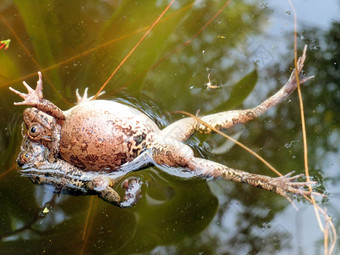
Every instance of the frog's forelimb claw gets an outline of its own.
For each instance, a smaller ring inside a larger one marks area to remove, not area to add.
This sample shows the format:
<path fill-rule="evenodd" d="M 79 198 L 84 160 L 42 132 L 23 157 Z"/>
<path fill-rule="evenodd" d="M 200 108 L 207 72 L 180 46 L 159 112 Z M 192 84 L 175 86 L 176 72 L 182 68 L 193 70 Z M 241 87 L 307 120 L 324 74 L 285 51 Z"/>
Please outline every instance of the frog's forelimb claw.
<path fill-rule="evenodd" d="M 23 83 L 23 84 L 27 90 L 28 93 L 27 94 L 19 92 L 11 87 L 9 87 L 10 90 L 25 100 L 21 102 L 15 102 L 14 105 L 29 105 L 34 104 L 41 101 L 43 98 L 43 87 L 42 76 L 41 72 L 38 72 L 39 80 L 37 81 L 37 85 L 35 90 L 30 87 L 24 80 Z"/>
<path fill-rule="evenodd" d="M 56 118 L 58 124 L 62 124 L 65 119 L 65 116 L 62 110 L 60 109 L 50 101 L 43 98 L 43 87 L 42 76 L 41 72 L 38 72 L 39 80 L 37 81 L 37 85 L 35 90 L 30 87 L 24 80 L 23 84 L 27 90 L 27 94 L 20 92 L 16 90 L 11 87 L 9 87 L 10 90 L 25 100 L 21 102 L 15 102 L 14 105 L 26 105 L 34 107 Z"/>

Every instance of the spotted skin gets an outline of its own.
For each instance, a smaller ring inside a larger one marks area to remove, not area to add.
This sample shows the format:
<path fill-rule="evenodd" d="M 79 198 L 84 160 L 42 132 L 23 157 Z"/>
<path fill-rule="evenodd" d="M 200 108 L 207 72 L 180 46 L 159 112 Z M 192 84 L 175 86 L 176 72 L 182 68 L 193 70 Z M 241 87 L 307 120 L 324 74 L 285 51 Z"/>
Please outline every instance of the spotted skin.
<path fill-rule="evenodd" d="M 18 165 L 22 167 L 21 175 L 27 177 L 35 184 L 49 184 L 54 186 L 57 193 L 61 193 L 77 195 L 96 195 L 105 201 L 120 207 L 124 208 L 133 206 L 139 200 L 142 182 L 139 180 L 134 178 L 124 181 L 122 186 L 125 191 L 123 200 L 114 188 L 119 181 L 125 176 L 127 172 L 117 171 L 113 173 L 84 171 L 63 160 L 59 159 L 52 163 L 47 160 L 49 156 L 49 152 L 48 148 L 31 140 L 28 136 L 24 136 L 20 152 L 17 158 Z"/>
<path fill-rule="evenodd" d="M 251 174 L 241 170 L 233 169 L 215 162 L 195 157 L 191 148 L 182 142 L 187 139 L 197 131 L 203 133 L 210 133 L 211 129 L 203 125 L 193 118 L 186 118 L 178 121 L 161 130 L 156 125 L 150 118 L 136 109 L 116 102 L 104 100 L 91 100 L 87 96 L 87 90 L 82 98 L 77 91 L 78 104 L 69 110 L 64 112 L 42 96 L 42 77 L 40 72 L 35 91 L 25 83 L 24 84 L 28 91 L 28 95 L 9 88 L 15 93 L 22 97 L 25 101 L 15 104 L 34 106 L 33 110 L 27 112 L 40 116 L 39 110 L 56 120 L 52 121 L 46 118 L 51 125 L 43 125 L 47 130 L 43 131 L 48 138 L 44 140 L 31 140 L 50 149 L 50 162 L 64 162 L 81 172 L 94 171 L 112 173 L 123 169 L 136 170 L 148 164 L 181 168 L 198 176 L 220 178 L 237 182 L 245 183 L 274 192 L 288 199 L 290 194 L 312 195 L 317 193 L 300 188 L 314 183 L 310 182 L 298 182 L 299 175 L 291 177 L 290 175 L 274 178 L 262 175 Z M 251 109 L 227 111 L 201 117 L 203 121 L 219 130 L 229 128 L 237 124 L 244 123 L 261 115 L 287 98 L 297 88 L 296 72 L 300 75 L 306 55 L 306 46 L 302 56 L 297 63 L 297 71 L 293 70 L 289 80 L 280 90 L 257 106 Z M 72 179 L 68 179 L 68 168 L 60 164 L 58 168 L 59 178 L 66 182 L 70 182 L 65 186 L 72 186 Z M 37 120 L 32 117 L 23 116 L 28 130 L 32 127 L 33 123 L 27 120 Z M 110 183 L 109 179 L 100 179 L 92 184 Z M 300 83 L 304 82 L 313 77 L 300 77 Z M 81 185 L 81 181 L 88 182 L 80 177 L 77 181 L 77 185 Z M 101 196 L 106 197 L 105 191 Z"/>
<path fill-rule="evenodd" d="M 151 119 L 137 110 L 132 108 L 112 101 L 100 100 L 88 101 L 78 105 L 67 112 L 66 119 L 61 129 L 60 154 L 62 158 L 80 168 L 86 170 L 102 170 L 110 172 L 116 170 L 122 165 L 133 160 L 153 143 L 155 135 L 161 132 Z"/>

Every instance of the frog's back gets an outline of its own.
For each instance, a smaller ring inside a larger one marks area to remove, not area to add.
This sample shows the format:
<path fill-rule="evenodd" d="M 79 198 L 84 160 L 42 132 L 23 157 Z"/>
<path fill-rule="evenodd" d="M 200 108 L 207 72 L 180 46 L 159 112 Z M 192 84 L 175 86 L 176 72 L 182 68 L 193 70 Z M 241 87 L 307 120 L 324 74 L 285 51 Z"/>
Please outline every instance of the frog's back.
<path fill-rule="evenodd" d="M 113 171 L 119 168 L 123 164 L 131 161 L 136 157 L 144 150 L 150 146 L 159 130 L 155 123 L 147 116 L 143 113 L 129 106 L 121 104 L 116 102 L 103 100 L 95 100 L 81 103 L 66 112 L 66 120 L 63 125 L 61 130 L 60 153 L 65 160 L 84 170 L 101 171 Z"/>

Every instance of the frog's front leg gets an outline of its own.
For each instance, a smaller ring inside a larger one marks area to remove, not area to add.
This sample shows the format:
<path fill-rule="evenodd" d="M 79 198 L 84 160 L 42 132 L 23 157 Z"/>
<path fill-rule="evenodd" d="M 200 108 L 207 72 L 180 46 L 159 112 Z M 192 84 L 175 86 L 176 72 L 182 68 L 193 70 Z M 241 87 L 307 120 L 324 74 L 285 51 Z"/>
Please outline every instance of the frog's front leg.
<path fill-rule="evenodd" d="M 234 110 L 222 112 L 201 117 L 202 120 L 213 127 L 219 130 L 229 128 L 237 124 L 241 124 L 258 117 L 287 98 L 297 87 L 296 72 L 294 68 L 288 81 L 280 90 L 257 106 L 253 108 L 244 110 Z M 192 118 L 186 118 L 175 122 L 162 130 L 162 133 L 168 137 L 180 141 L 185 141 L 196 131 L 203 133 L 210 133 L 211 129 Z M 297 65 L 297 73 L 300 74 L 302 70 L 306 56 L 307 44 L 304 49 L 303 54 L 298 60 Z M 310 76 L 308 77 L 300 77 L 299 82 L 301 84 L 314 77 Z"/>
<path fill-rule="evenodd" d="M 115 183 L 116 182 L 112 179 L 107 177 L 100 176 L 98 176 L 93 178 L 87 183 L 87 187 L 91 190 L 95 191 L 97 195 L 105 201 L 112 203 L 119 206 L 121 200 L 119 195 L 112 187 Z"/>
<path fill-rule="evenodd" d="M 24 99 L 24 100 L 25 101 L 13 103 L 16 105 L 25 105 L 32 106 L 56 118 L 58 124 L 62 125 L 65 119 L 65 116 L 62 110 L 60 109 L 55 105 L 51 102 L 43 98 L 43 87 L 42 76 L 41 72 L 38 72 L 39 80 L 37 81 L 37 85 L 35 90 L 34 90 L 24 81 L 23 83 L 26 88 L 28 92 L 27 94 L 19 92 L 11 87 L 9 88 L 10 90 Z"/>
<path fill-rule="evenodd" d="M 246 183 L 256 187 L 271 191 L 284 197 L 291 201 L 289 194 L 316 195 L 320 195 L 319 193 L 301 189 L 302 188 L 315 183 L 313 182 L 298 182 L 297 179 L 303 175 L 291 176 L 291 174 L 275 178 L 257 174 L 253 174 L 240 170 L 233 169 L 218 163 L 208 160 L 194 157 L 193 153 L 190 147 L 180 142 L 175 141 L 170 144 L 155 144 L 152 150 L 152 156 L 155 164 L 173 167 L 180 167 L 190 171 L 196 175 L 206 177 L 221 178 L 241 183 Z"/>
<path fill-rule="evenodd" d="M 128 180 L 124 181 L 123 186 L 125 190 L 125 195 L 122 201 L 117 192 L 113 189 L 113 185 L 120 179 L 114 179 L 109 177 L 103 176 L 97 176 L 88 181 L 87 187 L 91 190 L 95 191 L 98 196 L 105 201 L 113 204 L 122 208 L 126 208 L 131 207 L 138 201 L 141 187 L 141 182 L 134 179 L 130 181 Z"/>

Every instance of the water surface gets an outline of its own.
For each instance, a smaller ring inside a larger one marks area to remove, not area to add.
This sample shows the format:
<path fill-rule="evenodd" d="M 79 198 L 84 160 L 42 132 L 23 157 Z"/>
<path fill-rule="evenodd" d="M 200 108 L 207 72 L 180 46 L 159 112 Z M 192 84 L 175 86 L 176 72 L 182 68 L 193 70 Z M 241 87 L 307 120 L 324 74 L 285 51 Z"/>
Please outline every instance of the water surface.
<path fill-rule="evenodd" d="M 21 142 L 22 107 L 12 105 L 20 99 L 8 90 L 9 85 L 22 91 L 22 79 L 34 86 L 39 69 L 44 75 L 44 96 L 66 111 L 75 101 L 75 89 L 89 87 L 90 95 L 95 93 L 167 5 L 167 1 L 21 1 L 2 0 L 0 7 L 0 39 L 12 39 L 9 50 L 0 49 L 0 131 L 1 164 L 0 177 L 0 250 L 8 254 L 141 254 L 323 254 L 323 235 L 318 227 L 312 206 L 302 199 L 296 198 L 297 211 L 283 198 L 260 189 L 221 180 L 207 180 L 174 176 L 154 166 L 132 174 L 144 180 L 142 198 L 136 206 L 130 209 L 119 209 L 95 197 L 81 196 L 54 195 L 52 187 L 36 186 L 18 174 L 15 161 Z M 140 45 L 106 87 L 105 99 L 127 101 L 147 112 L 161 128 L 181 117 L 170 113 L 179 110 L 195 113 L 206 114 L 234 108 L 242 108 L 255 106 L 276 91 L 286 82 L 293 66 L 293 12 L 288 1 L 233 1 L 223 10 L 224 1 L 176 1 L 153 31 Z M 302 86 L 308 137 L 309 167 L 313 178 L 321 184 L 315 188 L 328 195 L 328 199 L 319 202 L 327 211 L 339 230 L 339 162 L 339 123 L 340 99 L 339 50 L 340 36 L 339 1 L 300 1 L 295 4 L 298 29 L 297 39 L 299 55 L 305 43 L 309 45 L 305 73 L 317 77 Z M 239 140 L 260 154 L 283 173 L 304 171 L 301 125 L 297 93 L 293 93 L 289 99 L 257 120 L 227 131 L 229 135 L 239 134 Z M 213 149 L 225 143 L 225 138 L 215 135 L 196 135 L 188 141 L 198 155 L 244 171 L 275 176 L 264 165 L 244 150 L 236 146 L 221 154 L 212 153 Z M 212 84 L 219 85 L 219 89 L 207 89 L 208 73 Z M 203 27 L 220 9 L 222 13 L 208 25 Z"/>

